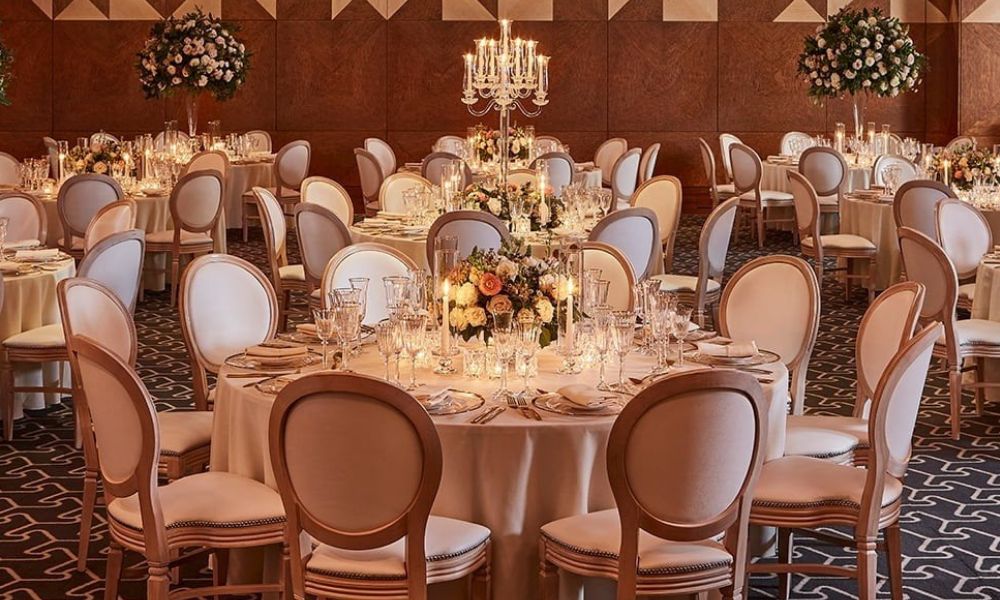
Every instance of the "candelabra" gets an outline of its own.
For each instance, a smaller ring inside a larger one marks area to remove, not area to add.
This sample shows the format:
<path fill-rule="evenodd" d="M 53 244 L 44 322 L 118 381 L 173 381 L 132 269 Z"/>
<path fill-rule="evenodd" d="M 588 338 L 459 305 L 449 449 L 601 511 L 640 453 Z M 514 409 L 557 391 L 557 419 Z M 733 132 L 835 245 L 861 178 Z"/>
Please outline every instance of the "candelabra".
<path fill-rule="evenodd" d="M 537 53 L 537 41 L 518 38 L 511 39 L 511 21 L 505 19 L 500 21 L 501 35 L 499 40 L 482 38 L 476 41 L 476 53 L 465 54 L 465 68 L 463 101 L 474 116 L 482 117 L 492 110 L 498 111 L 500 118 L 500 182 L 506 187 L 509 161 L 509 128 L 511 110 L 517 110 L 529 118 L 537 116 L 548 102 L 548 57 Z M 530 98 L 536 108 L 529 108 L 524 101 Z M 476 108 L 482 102 L 486 102 L 484 107 Z"/>

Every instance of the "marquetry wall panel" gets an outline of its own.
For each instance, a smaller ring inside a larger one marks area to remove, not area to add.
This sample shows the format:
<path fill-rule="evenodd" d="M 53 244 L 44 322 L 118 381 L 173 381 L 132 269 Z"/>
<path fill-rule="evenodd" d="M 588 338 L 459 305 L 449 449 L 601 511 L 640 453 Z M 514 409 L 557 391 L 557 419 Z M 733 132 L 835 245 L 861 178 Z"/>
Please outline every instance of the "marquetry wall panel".
<path fill-rule="evenodd" d="M 997 95 L 984 92 L 1000 85 L 1000 30 L 1000 0 L 611 0 L 0 0 L 0 34 L 17 54 L 11 107 L 0 109 L 0 148 L 20 156 L 42 154 L 41 135 L 71 138 L 101 129 L 125 135 L 158 129 L 166 118 L 184 119 L 180 101 L 145 101 L 136 81 L 132 64 L 152 21 L 199 6 L 240 24 L 243 37 L 255 56 L 248 83 L 231 102 L 202 105 L 201 121 L 220 118 L 225 129 L 266 128 L 279 144 L 302 136 L 314 143 L 314 171 L 358 186 L 352 149 L 370 134 L 387 138 L 404 160 L 419 160 L 439 134 L 460 133 L 475 121 L 460 102 L 461 54 L 471 48 L 473 38 L 496 32 L 496 18 L 514 18 L 516 33 L 537 38 L 552 57 L 551 103 L 534 123 L 539 131 L 560 136 L 579 159 L 586 159 L 604 138 L 623 134 L 634 145 L 661 142 L 660 171 L 678 175 L 693 190 L 704 183 L 695 140 L 700 136 L 714 141 L 720 131 L 733 131 L 767 154 L 775 151 L 781 135 L 788 130 L 826 131 L 851 118 L 847 101 L 818 106 L 808 100 L 793 68 L 802 40 L 829 13 L 848 3 L 878 6 L 909 23 L 919 45 L 931 56 L 933 68 L 919 94 L 871 103 L 870 117 L 903 133 L 942 142 L 960 130 L 1000 138 Z"/>

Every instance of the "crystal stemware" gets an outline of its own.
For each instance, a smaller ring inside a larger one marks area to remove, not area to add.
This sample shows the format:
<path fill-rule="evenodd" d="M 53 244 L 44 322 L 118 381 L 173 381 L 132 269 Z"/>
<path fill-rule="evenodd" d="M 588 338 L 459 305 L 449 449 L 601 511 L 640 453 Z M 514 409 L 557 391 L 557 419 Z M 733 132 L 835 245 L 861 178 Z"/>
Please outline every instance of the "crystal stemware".
<path fill-rule="evenodd" d="M 360 322 L 361 304 L 352 302 L 343 302 L 332 308 L 336 335 L 341 348 L 341 370 L 348 371 L 349 367 L 350 345 L 359 338 L 360 330 Z"/>
<path fill-rule="evenodd" d="M 692 309 L 686 306 L 684 307 L 678 307 L 675 313 L 672 324 L 672 333 L 678 342 L 677 361 L 678 366 L 683 366 L 684 362 L 684 341 L 688 335 Z"/>
<path fill-rule="evenodd" d="M 613 348 L 618 355 L 619 363 L 618 382 L 612 387 L 616 391 L 631 393 L 633 389 L 625 380 L 624 375 L 625 359 L 632 348 L 635 336 L 636 314 L 632 311 L 614 311 L 611 317 L 609 330 Z"/>
<path fill-rule="evenodd" d="M 400 328 L 399 324 L 395 320 L 387 319 L 376 324 L 375 329 L 376 341 L 379 353 L 382 356 L 385 368 L 385 380 L 389 382 L 394 382 L 398 383 L 398 371 L 394 380 L 390 367 L 390 359 L 399 354 L 402 347 L 402 343 Z"/>
<path fill-rule="evenodd" d="M 419 314 L 407 314 L 399 318 L 399 322 L 402 329 L 402 336 L 404 348 L 411 361 L 411 377 L 406 389 L 411 391 L 417 389 L 416 376 L 416 362 L 424 341 L 424 331 L 426 324 L 426 316 Z"/>
<path fill-rule="evenodd" d="M 510 394 L 507 383 L 509 362 L 515 347 L 515 328 L 513 316 L 513 311 L 500 311 L 492 314 L 493 320 L 492 338 L 495 345 L 498 359 L 501 363 L 500 378 L 500 388 L 494 395 L 494 399 L 499 402 L 506 402 Z"/>
<path fill-rule="evenodd" d="M 599 381 L 596 389 L 603 391 L 610 391 L 611 387 L 606 380 L 605 373 L 606 356 L 611 348 L 611 335 L 609 331 L 612 315 L 610 309 L 606 306 L 599 306 L 592 309 L 591 321 L 593 324 L 593 341 L 599 365 Z"/>
<path fill-rule="evenodd" d="M 323 369 L 328 368 L 328 345 L 334 334 L 334 330 L 335 326 L 333 309 L 325 308 L 313 309 L 313 316 L 316 329 L 316 335 L 319 339 L 322 345 L 323 365 Z"/>
<path fill-rule="evenodd" d="M 540 320 L 533 318 L 523 318 L 518 320 L 517 327 L 518 349 L 518 356 L 523 363 L 522 367 L 523 387 L 519 397 L 528 401 L 532 395 L 529 389 L 529 382 L 531 371 L 531 362 L 539 348 L 539 338 L 541 331 Z"/>

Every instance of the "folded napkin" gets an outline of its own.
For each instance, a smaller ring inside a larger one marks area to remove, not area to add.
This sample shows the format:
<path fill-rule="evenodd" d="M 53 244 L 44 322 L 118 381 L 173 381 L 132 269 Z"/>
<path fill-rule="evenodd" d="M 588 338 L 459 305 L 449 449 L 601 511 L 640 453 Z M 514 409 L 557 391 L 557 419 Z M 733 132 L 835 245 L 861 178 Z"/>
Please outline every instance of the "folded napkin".
<path fill-rule="evenodd" d="M 575 165 L 577 169 L 591 169 L 597 167 L 593 161 L 588 161 L 586 162 L 576 162 Z"/>
<path fill-rule="evenodd" d="M 427 388 L 427 393 L 420 393 L 415 396 L 422 405 L 426 408 L 434 408 L 448 400 L 450 397 L 450 388 Z"/>
<path fill-rule="evenodd" d="M 7 274 L 17 274 L 20 270 L 21 264 L 16 262 L 4 261 L 0 263 L 0 272 Z"/>
<path fill-rule="evenodd" d="M 5 245 L 5 249 L 10 250 L 19 250 L 32 249 L 43 245 L 38 240 L 30 239 L 25 239 L 12 242 L 7 242 Z"/>
<path fill-rule="evenodd" d="M 18 250 L 15 255 L 16 260 L 46 260 L 55 258 L 59 256 L 59 250 L 55 248 L 47 248 L 49 249 L 33 250 Z"/>
<path fill-rule="evenodd" d="M 305 323 L 296 325 L 296 332 L 307 335 L 316 336 L 316 328 L 315 324 L 311 323 Z"/>
<path fill-rule="evenodd" d="M 246 352 L 247 356 L 255 358 L 282 359 L 291 359 L 308 354 L 308 348 L 304 346 L 278 347 L 256 345 L 258 346 L 247 347 Z"/>
<path fill-rule="evenodd" d="M 704 342 L 695 343 L 699 353 L 709 356 L 731 358 L 745 358 L 754 356 L 758 354 L 758 349 L 754 341 L 749 342 L 734 342 L 727 344 Z"/>
<path fill-rule="evenodd" d="M 607 402 L 607 398 L 608 394 L 600 391 L 593 387 L 585 384 L 572 384 L 561 387 L 556 391 L 579 408 L 590 409 L 602 408 Z"/>

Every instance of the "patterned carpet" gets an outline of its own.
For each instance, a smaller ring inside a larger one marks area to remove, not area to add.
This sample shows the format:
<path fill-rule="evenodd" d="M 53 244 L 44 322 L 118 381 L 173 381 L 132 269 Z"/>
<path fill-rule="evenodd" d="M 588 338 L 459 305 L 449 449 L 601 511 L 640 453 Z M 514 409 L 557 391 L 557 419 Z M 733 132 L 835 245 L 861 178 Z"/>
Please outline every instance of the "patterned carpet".
<path fill-rule="evenodd" d="M 910 599 L 1000 599 L 1000 447 L 1000 406 L 990 404 L 982 418 L 969 414 L 963 421 L 962 441 L 951 442 L 947 425 L 947 379 L 936 373 L 930 378 L 917 426 L 903 512 L 905 592 Z M 70 408 L 63 406 L 29 415 L 16 424 L 14 443 L 0 443 L 0 599 L 102 598 L 107 531 L 99 509 L 86 573 L 75 572 L 83 460 L 72 444 L 72 422 Z M 809 374 L 807 410 L 832 414 L 849 414 L 854 395 L 854 337 L 866 301 L 861 290 L 845 303 L 842 288 L 830 280 L 824 288 L 821 327 Z M 162 410 L 189 406 L 189 369 L 175 311 L 169 308 L 167 294 L 148 294 L 136 314 L 140 345 L 140 374 Z M 809 600 L 856 598 L 855 583 L 840 579 L 794 577 L 792 597 Z M 677 271 L 694 273 L 696 269 L 696 244 L 701 218 L 685 217 L 678 241 Z M 852 564 L 850 552 L 802 541 L 796 548 L 796 560 Z M 231 237 L 230 248 L 233 253 L 263 264 L 260 236 L 247 245 Z M 758 253 L 746 239 L 733 246 L 727 273 Z M 774 579 L 763 577 L 753 579 L 753 598 L 771 598 L 775 591 Z M 793 253 L 790 235 L 770 234 L 768 251 Z M 130 600 L 144 597 L 142 581 L 123 581 L 121 595 Z M 185 582 L 195 583 L 206 574 L 194 572 L 184 574 Z M 881 597 L 889 597 L 885 579 L 880 580 Z"/>

